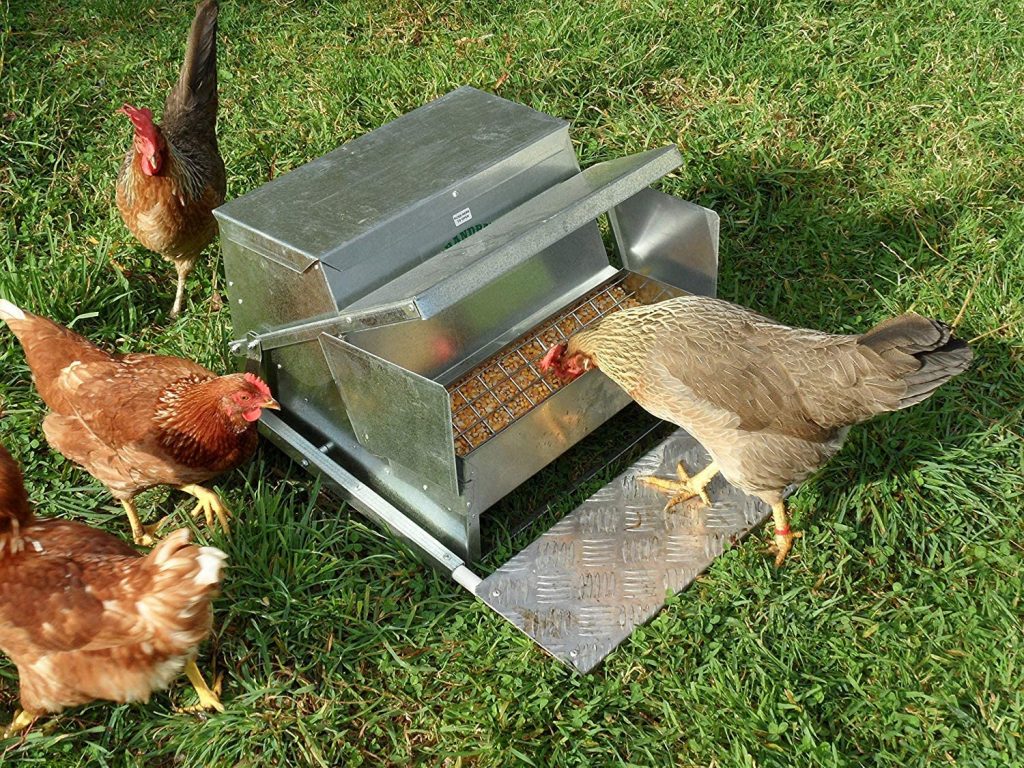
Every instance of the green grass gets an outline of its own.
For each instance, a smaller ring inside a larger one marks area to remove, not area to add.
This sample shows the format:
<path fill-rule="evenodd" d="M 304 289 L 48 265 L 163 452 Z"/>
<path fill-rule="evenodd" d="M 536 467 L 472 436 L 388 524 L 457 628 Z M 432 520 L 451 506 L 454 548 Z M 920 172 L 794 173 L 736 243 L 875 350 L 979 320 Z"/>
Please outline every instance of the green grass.
<path fill-rule="evenodd" d="M 198 532 L 227 550 L 232 562 L 200 665 L 224 672 L 226 713 L 209 719 L 173 712 L 194 696 L 183 682 L 140 706 L 91 705 L 39 723 L 24 740 L 3 743 L 1 760 L 20 765 L 361 765 L 1003 766 L 1024 764 L 1024 637 L 1022 633 L 1024 244 L 1024 92 L 1024 9 L 1020 2 L 595 0 L 589 3 L 223 2 L 220 137 L 234 197 L 464 83 L 573 121 L 572 136 L 583 165 L 669 143 L 679 145 L 685 162 L 661 187 L 722 215 L 720 294 L 789 323 L 854 332 L 908 309 L 958 322 L 961 336 L 977 339 L 974 368 L 919 406 L 855 429 L 842 453 L 794 496 L 795 525 L 807 531 L 783 570 L 771 568 L 762 531 L 716 561 L 710 571 L 586 678 L 568 673 L 487 609 L 328 497 L 270 447 L 218 485 L 241 516 L 231 540 Z M 5 2 L 0 82 L 0 294 L 119 349 L 181 353 L 223 370 L 231 320 L 209 300 L 215 260 L 196 270 L 185 317 L 169 322 L 174 270 L 130 240 L 113 207 L 113 183 L 130 127 L 114 110 L 126 99 L 158 109 L 181 60 L 191 2 Z M 14 339 L 0 330 L 0 438 L 23 464 L 39 514 L 74 517 L 125 535 L 124 515 L 97 483 L 50 451 L 42 438 L 40 405 Z M 561 514 L 602 479 L 571 495 L 553 479 L 531 493 Z M 141 500 L 149 515 L 190 507 L 181 494 L 156 491 Z M 15 707 L 16 673 L 6 660 L 0 668 L 0 711 Z M 527 540 L 520 536 L 481 565 L 485 572 Z"/>

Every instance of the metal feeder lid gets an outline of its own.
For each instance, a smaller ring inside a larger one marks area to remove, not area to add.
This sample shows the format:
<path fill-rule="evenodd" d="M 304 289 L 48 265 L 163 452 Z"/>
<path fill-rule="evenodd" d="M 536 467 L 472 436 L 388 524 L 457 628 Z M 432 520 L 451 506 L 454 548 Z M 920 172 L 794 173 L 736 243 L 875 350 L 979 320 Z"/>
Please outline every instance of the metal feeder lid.
<path fill-rule="evenodd" d="M 358 266 L 368 255 L 358 244 L 395 217 L 421 206 L 424 200 L 442 192 L 456 198 L 450 191 L 464 180 L 487 172 L 496 162 L 536 146 L 533 154 L 552 154 L 569 146 L 567 122 L 476 89 L 463 86 L 358 138 L 216 209 L 222 230 L 235 240 L 301 272 L 318 261 L 341 271 Z M 375 243 L 377 250 L 391 243 Z"/>

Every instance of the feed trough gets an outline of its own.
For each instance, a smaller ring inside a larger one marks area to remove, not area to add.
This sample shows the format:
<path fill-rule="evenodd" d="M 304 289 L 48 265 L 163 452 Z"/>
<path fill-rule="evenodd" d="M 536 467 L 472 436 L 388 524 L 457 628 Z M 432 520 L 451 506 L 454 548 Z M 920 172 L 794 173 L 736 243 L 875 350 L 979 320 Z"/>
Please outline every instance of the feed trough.
<path fill-rule="evenodd" d="M 217 209 L 235 340 L 232 350 L 269 381 L 283 410 L 260 421 L 265 435 L 365 514 L 384 526 L 567 664 L 588 671 L 663 604 L 667 593 L 684 588 L 733 539 L 763 519 L 767 510 L 718 478 L 710 487 L 711 508 L 685 504 L 666 514 L 664 497 L 636 481 L 637 474 L 673 474 L 677 460 L 699 470 L 709 458 L 685 432 L 676 432 L 484 580 L 472 568 L 481 555 L 481 521 L 501 499 L 592 434 L 629 403 L 629 397 L 597 370 L 565 384 L 536 365 L 548 347 L 608 313 L 687 292 L 714 295 L 717 270 L 718 217 L 714 212 L 649 188 L 681 162 L 672 146 L 579 168 L 565 121 L 464 86 Z M 613 265 L 598 222 L 605 216 L 622 266 Z"/>

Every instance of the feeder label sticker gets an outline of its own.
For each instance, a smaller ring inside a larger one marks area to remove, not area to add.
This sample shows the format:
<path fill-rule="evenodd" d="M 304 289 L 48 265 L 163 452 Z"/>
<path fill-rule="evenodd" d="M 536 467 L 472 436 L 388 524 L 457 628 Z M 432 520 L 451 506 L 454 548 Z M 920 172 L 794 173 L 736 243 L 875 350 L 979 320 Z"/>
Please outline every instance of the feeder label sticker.
<path fill-rule="evenodd" d="M 472 219 L 472 214 L 470 208 L 466 208 L 452 215 L 455 226 L 460 226 Z"/>

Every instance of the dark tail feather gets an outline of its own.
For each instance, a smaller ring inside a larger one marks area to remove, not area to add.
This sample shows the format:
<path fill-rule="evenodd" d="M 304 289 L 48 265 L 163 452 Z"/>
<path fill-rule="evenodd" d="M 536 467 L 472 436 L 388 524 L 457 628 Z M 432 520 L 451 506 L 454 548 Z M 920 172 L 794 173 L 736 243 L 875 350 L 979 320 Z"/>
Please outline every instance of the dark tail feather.
<path fill-rule="evenodd" d="M 858 342 L 874 351 L 886 361 L 898 366 L 909 362 L 907 356 L 913 357 L 919 364 L 901 377 L 908 388 L 897 406 L 902 409 L 923 401 L 938 387 L 951 378 L 967 370 L 974 355 L 966 343 L 953 337 L 951 329 L 947 324 L 912 313 L 908 313 L 882 322 L 861 336 Z"/>
<path fill-rule="evenodd" d="M 4 447 L 0 444 L 0 558 L 8 549 L 13 555 L 22 548 L 20 529 L 32 523 L 33 515 L 29 503 L 20 468 Z"/>
<path fill-rule="evenodd" d="M 217 0 L 203 0 L 198 7 L 191 27 L 185 56 L 177 84 L 170 93 L 165 104 L 163 122 L 183 116 L 187 113 L 197 117 L 196 113 L 207 114 L 215 122 L 217 101 L 217 71 L 216 48 L 218 9 Z"/>

